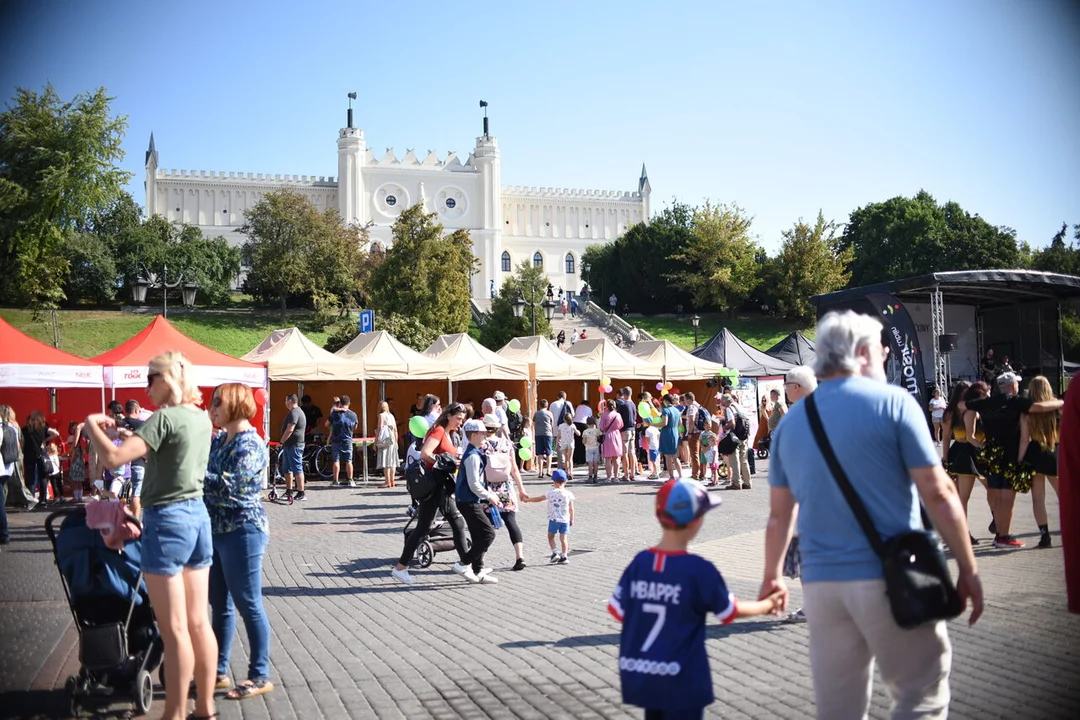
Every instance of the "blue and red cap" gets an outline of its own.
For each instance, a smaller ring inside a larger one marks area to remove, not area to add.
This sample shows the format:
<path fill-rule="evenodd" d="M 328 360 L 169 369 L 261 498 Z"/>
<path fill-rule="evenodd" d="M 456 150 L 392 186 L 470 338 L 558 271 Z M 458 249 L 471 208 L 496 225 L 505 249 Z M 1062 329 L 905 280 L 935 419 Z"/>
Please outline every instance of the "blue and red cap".
<path fill-rule="evenodd" d="M 720 504 L 722 499 L 717 495 L 709 493 L 701 483 L 685 479 L 672 479 L 662 485 L 656 496 L 656 515 L 661 525 L 667 528 L 678 528 L 686 526 Z"/>

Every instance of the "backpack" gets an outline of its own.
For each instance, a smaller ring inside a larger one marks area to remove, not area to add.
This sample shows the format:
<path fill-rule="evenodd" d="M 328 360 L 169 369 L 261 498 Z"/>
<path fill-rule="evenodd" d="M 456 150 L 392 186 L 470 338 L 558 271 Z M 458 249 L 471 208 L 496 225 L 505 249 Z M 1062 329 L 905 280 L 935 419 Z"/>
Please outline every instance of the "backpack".
<path fill-rule="evenodd" d="M 485 453 L 487 460 L 484 471 L 484 478 L 485 482 L 493 485 L 497 485 L 511 480 L 511 464 L 512 460 L 509 453 L 500 452 L 489 446 L 485 446 Z"/>
<path fill-rule="evenodd" d="M 699 407 L 695 420 L 695 425 L 698 432 L 703 432 L 708 425 L 710 416 L 706 408 L 702 407 Z"/>
<path fill-rule="evenodd" d="M 519 440 L 521 436 L 521 427 L 523 420 L 521 413 L 511 412 L 507 412 L 507 425 L 511 438 L 515 441 Z"/>
<path fill-rule="evenodd" d="M 738 439 L 745 442 L 749 436 L 749 425 L 744 415 L 739 410 L 735 410 L 736 416 L 733 432 Z"/>
<path fill-rule="evenodd" d="M 0 442 L 0 454 L 4 466 L 17 462 L 19 450 L 18 434 L 16 429 L 4 421 L 2 425 L 2 442 Z"/>
<path fill-rule="evenodd" d="M 438 490 L 438 482 L 432 473 L 428 471 L 423 462 L 418 461 L 413 463 L 406 468 L 405 473 L 406 487 L 413 501 L 420 502 L 428 499 Z"/>

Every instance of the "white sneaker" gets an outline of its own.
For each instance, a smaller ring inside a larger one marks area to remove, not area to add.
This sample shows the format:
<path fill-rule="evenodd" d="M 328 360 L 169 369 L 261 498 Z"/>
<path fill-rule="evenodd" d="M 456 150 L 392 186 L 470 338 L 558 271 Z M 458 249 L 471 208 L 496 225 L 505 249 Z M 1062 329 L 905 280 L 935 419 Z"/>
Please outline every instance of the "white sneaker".
<path fill-rule="evenodd" d="M 415 579 L 411 577 L 407 570 L 398 570 L 396 567 L 392 569 L 391 576 L 395 579 L 406 584 L 411 584 L 415 583 Z"/>
<path fill-rule="evenodd" d="M 550 560 L 549 558 L 549 563 L 555 563 L 559 560 L 559 555 L 554 549 L 551 553 Z"/>
<path fill-rule="evenodd" d="M 349 487 L 351 488 L 355 488 L 359 487 L 359 484 L 354 480 L 350 480 L 349 483 Z"/>
<path fill-rule="evenodd" d="M 477 576 L 480 584 L 497 584 L 499 581 L 497 577 L 492 574 L 492 570 L 489 568 L 483 568 Z"/>
<path fill-rule="evenodd" d="M 463 577 L 471 583 L 477 584 L 481 582 L 481 578 L 477 576 L 474 572 L 471 567 L 467 567 L 465 572 L 461 573 L 462 577 Z"/>
<path fill-rule="evenodd" d="M 464 575 L 468 572 L 471 572 L 471 566 L 463 564 L 459 562 L 455 562 L 452 567 L 453 572 L 460 575 Z"/>

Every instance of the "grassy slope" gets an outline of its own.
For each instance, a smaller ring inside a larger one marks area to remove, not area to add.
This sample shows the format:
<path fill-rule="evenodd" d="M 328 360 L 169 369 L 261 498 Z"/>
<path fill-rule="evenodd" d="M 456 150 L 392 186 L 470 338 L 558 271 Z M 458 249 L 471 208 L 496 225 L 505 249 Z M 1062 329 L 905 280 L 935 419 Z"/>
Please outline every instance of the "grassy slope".
<path fill-rule="evenodd" d="M 805 327 L 802 322 L 754 316 L 741 315 L 733 318 L 720 314 L 702 314 L 698 333 L 698 344 L 703 343 L 725 327 L 745 342 L 763 351 L 769 349 L 792 331 L 798 330 L 811 339 L 815 336 L 813 326 Z M 627 320 L 660 339 L 666 339 L 686 350 L 694 349 L 694 333 L 689 314 L 681 319 L 670 317 L 634 317 Z"/>
<path fill-rule="evenodd" d="M 170 321 L 182 332 L 199 343 L 237 357 L 244 355 L 259 344 L 273 330 L 281 327 L 277 314 L 226 312 L 172 314 Z M 124 313 L 116 311 L 73 311 L 59 312 L 63 350 L 84 357 L 93 357 L 117 346 L 139 332 L 152 321 L 154 315 Z M 0 309 L 0 316 L 19 330 L 41 341 L 51 344 L 51 330 L 45 322 L 33 320 L 30 310 Z M 305 331 L 306 336 L 321 347 L 328 335 L 323 332 L 309 332 Z M 287 325 L 303 325 L 305 316 L 290 317 Z"/>

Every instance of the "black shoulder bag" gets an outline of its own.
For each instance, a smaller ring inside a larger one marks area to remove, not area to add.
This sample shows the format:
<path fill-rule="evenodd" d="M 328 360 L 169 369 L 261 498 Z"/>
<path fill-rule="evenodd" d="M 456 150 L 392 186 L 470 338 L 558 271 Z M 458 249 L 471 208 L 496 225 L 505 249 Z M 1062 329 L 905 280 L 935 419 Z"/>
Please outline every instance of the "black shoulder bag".
<path fill-rule="evenodd" d="M 808 419 L 816 441 L 841 491 L 875 552 L 882 559 L 887 594 L 894 619 L 901 628 L 911 629 L 928 622 L 955 618 L 963 611 L 963 605 L 955 586 L 936 534 L 926 530 L 910 530 L 883 541 L 876 530 L 864 505 L 848 479 L 829 442 L 816 407 L 815 396 L 811 394 L 805 399 Z"/>

